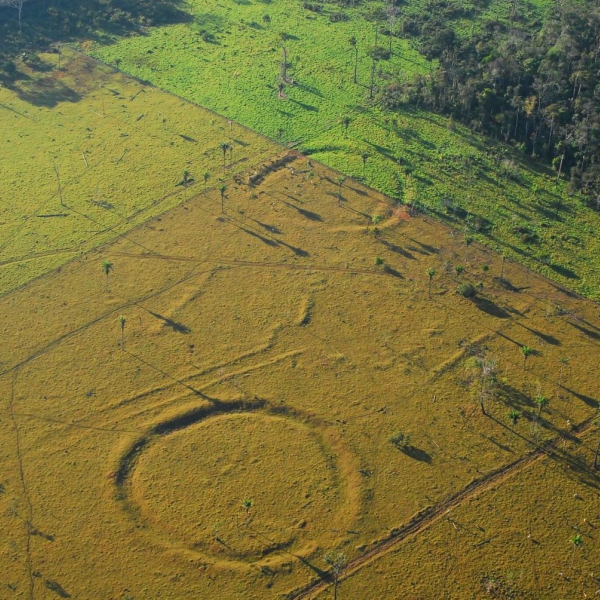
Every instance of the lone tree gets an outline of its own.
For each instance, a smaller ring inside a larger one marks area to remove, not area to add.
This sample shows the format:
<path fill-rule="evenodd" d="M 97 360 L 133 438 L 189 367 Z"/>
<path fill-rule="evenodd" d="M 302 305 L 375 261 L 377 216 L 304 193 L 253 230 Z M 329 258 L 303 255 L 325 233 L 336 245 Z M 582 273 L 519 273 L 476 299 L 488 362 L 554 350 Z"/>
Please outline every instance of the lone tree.
<path fill-rule="evenodd" d="M 354 66 L 354 70 L 353 83 L 357 85 L 357 77 L 358 55 L 358 43 L 356 37 L 352 36 L 349 40 L 349 42 L 351 46 L 354 50 L 355 55 Z"/>
<path fill-rule="evenodd" d="M 351 120 L 349 116 L 344 116 L 340 119 L 340 123 L 344 128 L 344 137 L 347 137 L 348 129 L 351 122 Z"/>
<path fill-rule="evenodd" d="M 496 362 L 492 359 L 482 359 L 478 362 L 481 369 L 481 386 L 479 394 L 479 400 L 482 414 L 487 415 L 485 407 L 485 401 L 490 391 L 491 384 L 494 382 L 496 367 Z"/>
<path fill-rule="evenodd" d="M 514 426 L 516 426 L 517 423 L 521 415 L 519 411 L 514 409 L 513 409 L 509 411 L 508 416 Z"/>
<path fill-rule="evenodd" d="M 524 357 L 523 368 L 526 369 L 526 364 L 527 358 L 533 354 L 533 350 L 530 346 L 525 345 L 521 347 L 521 351 Z"/>
<path fill-rule="evenodd" d="M 227 189 L 226 185 L 222 184 L 219 188 L 221 200 L 221 209 L 222 213 L 225 213 L 224 206 L 225 193 Z"/>
<path fill-rule="evenodd" d="M 362 160 L 363 164 L 363 173 L 366 168 L 367 161 L 369 157 L 369 154 L 366 152 L 362 152 L 361 155 Z"/>
<path fill-rule="evenodd" d="M 206 192 L 207 183 L 210 177 L 210 173 L 207 171 L 206 170 L 203 174 L 204 186 L 204 191 Z"/>
<path fill-rule="evenodd" d="M 426 271 L 429 278 L 428 295 L 429 298 L 431 298 L 431 291 L 432 283 L 433 279 L 436 274 L 437 273 L 435 269 L 431 268 Z"/>
<path fill-rule="evenodd" d="M 187 189 L 190 182 L 192 181 L 190 177 L 190 173 L 187 169 L 183 171 L 182 184 L 184 188 L 185 192 L 185 193 L 184 197 L 187 198 Z"/>
<path fill-rule="evenodd" d="M 346 563 L 346 556 L 341 552 L 333 551 L 329 551 L 324 557 L 324 562 L 330 567 L 333 576 L 334 586 L 334 600 L 337 600 L 337 591 L 339 578 L 343 570 Z"/>
<path fill-rule="evenodd" d="M 548 398 L 542 395 L 538 395 L 535 399 L 535 402 L 538 407 L 538 418 L 541 417 L 541 414 L 544 408 L 548 405 L 549 401 Z"/>
<path fill-rule="evenodd" d="M 118 320 L 120 325 L 121 333 L 121 350 L 124 351 L 125 349 L 125 338 L 124 333 L 125 329 L 126 319 L 123 315 L 119 315 Z"/>
<path fill-rule="evenodd" d="M 466 248 L 465 253 L 465 263 L 468 263 L 468 258 L 469 248 L 472 243 L 475 239 L 473 237 L 469 235 L 465 235 L 464 239 Z"/>
<path fill-rule="evenodd" d="M 219 145 L 222 151 L 223 157 L 223 168 L 225 171 L 226 165 L 226 155 L 228 148 L 229 150 L 229 145 L 227 142 L 223 142 Z"/>
<path fill-rule="evenodd" d="M 106 260 L 102 262 L 102 267 L 104 274 L 105 272 L 106 280 L 106 290 L 108 293 L 109 289 L 109 275 L 111 271 L 112 271 L 114 267 L 113 263 L 107 260 Z"/>

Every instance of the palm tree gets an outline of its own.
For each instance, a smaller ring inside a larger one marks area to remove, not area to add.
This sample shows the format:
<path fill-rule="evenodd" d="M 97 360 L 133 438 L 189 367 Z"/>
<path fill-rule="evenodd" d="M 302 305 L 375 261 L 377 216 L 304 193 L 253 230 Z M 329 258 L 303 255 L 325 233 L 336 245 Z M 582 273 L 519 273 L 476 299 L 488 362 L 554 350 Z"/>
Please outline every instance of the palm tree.
<path fill-rule="evenodd" d="M 227 151 L 229 148 L 229 144 L 226 142 L 222 142 L 220 145 L 223 155 L 223 168 L 225 171 L 226 163 L 226 155 Z"/>
<path fill-rule="evenodd" d="M 465 235 L 464 239 L 465 241 L 466 248 L 465 255 L 465 263 L 468 263 L 468 257 L 469 247 L 473 241 L 474 239 L 473 237 L 469 235 Z"/>
<path fill-rule="evenodd" d="M 121 314 L 118 318 L 121 330 L 121 348 L 123 352 L 125 349 L 125 342 L 124 333 L 126 321 L 126 318 L 122 315 Z"/>
<path fill-rule="evenodd" d="M 366 151 L 361 153 L 361 156 L 363 164 L 363 172 L 366 168 L 366 164 L 369 157 L 369 155 Z"/>
<path fill-rule="evenodd" d="M 186 170 L 183 171 L 183 176 L 182 183 L 184 187 L 185 192 L 185 196 L 183 197 L 187 198 L 187 188 L 191 180 L 190 177 L 190 172 Z"/>
<path fill-rule="evenodd" d="M 520 417 L 520 412 L 514 409 L 513 409 L 509 411 L 508 416 L 515 427 Z"/>
<path fill-rule="evenodd" d="M 210 173 L 207 171 L 206 170 L 203 174 L 204 186 L 204 190 L 206 193 L 206 189 L 207 183 L 210 177 Z"/>
<path fill-rule="evenodd" d="M 528 357 L 533 353 L 533 349 L 530 347 L 526 345 L 525 345 L 521 347 L 521 351 L 523 355 L 524 359 L 524 363 L 523 367 L 525 370 L 526 366 L 526 362 Z"/>
<path fill-rule="evenodd" d="M 433 268 L 431 268 L 427 270 L 427 274 L 429 278 L 429 282 L 428 295 L 429 299 L 431 296 L 431 291 L 432 283 L 433 279 L 436 274 L 436 270 Z"/>
<path fill-rule="evenodd" d="M 538 395 L 535 399 L 535 402 L 538 407 L 538 418 L 542 416 L 541 415 L 543 408 L 547 406 L 549 402 L 548 398 L 542 395 Z"/>
<path fill-rule="evenodd" d="M 344 137 L 347 137 L 348 128 L 351 122 L 351 120 L 349 116 L 343 116 L 340 120 L 341 125 L 344 127 Z"/>
<path fill-rule="evenodd" d="M 106 290 L 108 293 L 109 289 L 109 275 L 111 271 L 112 271 L 114 266 L 112 262 L 106 260 L 102 262 L 102 267 L 106 277 Z"/>
<path fill-rule="evenodd" d="M 358 54 L 358 48 L 357 41 L 356 37 L 352 36 L 349 40 L 350 45 L 354 48 L 355 55 L 354 70 L 354 75 L 353 80 L 354 84 L 357 84 L 357 76 Z"/>
<path fill-rule="evenodd" d="M 221 199 L 221 207 L 222 213 L 225 213 L 224 206 L 225 193 L 227 188 L 224 184 L 219 187 L 219 188 Z"/>

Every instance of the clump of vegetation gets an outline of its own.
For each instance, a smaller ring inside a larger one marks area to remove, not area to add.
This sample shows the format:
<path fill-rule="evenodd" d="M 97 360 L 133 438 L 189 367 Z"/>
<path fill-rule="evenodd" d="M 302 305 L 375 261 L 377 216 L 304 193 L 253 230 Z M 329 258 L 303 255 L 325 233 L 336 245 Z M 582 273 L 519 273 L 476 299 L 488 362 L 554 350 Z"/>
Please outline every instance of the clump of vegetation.
<path fill-rule="evenodd" d="M 470 283 L 466 282 L 459 285 L 456 290 L 458 294 L 465 298 L 473 298 L 477 296 L 478 292 L 478 288 Z"/>
<path fill-rule="evenodd" d="M 410 448 L 411 444 L 410 435 L 401 431 L 397 431 L 391 436 L 390 436 L 389 440 L 393 445 L 399 449 L 405 449 Z"/>

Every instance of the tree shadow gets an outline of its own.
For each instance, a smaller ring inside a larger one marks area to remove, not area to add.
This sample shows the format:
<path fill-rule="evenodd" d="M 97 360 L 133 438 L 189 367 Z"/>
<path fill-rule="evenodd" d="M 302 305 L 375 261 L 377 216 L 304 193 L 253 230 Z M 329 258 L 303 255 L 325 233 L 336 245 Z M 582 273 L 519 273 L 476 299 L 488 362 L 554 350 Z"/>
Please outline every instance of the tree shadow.
<path fill-rule="evenodd" d="M 392 251 L 403 256 L 408 259 L 412 260 L 416 260 L 413 254 L 409 252 L 401 247 L 386 240 L 382 238 L 378 238 L 378 241 L 388 249 Z"/>
<path fill-rule="evenodd" d="M 322 217 L 317 213 L 298 207 L 293 204 L 286 201 L 282 201 L 285 205 L 296 210 L 300 214 L 311 221 L 315 221 L 322 222 Z"/>
<path fill-rule="evenodd" d="M 411 445 L 400 449 L 404 454 L 415 460 L 429 464 L 433 461 L 431 455 L 424 450 Z"/>
<path fill-rule="evenodd" d="M 0 48 L 10 54 L 20 52 L 24 48 L 46 51 L 49 45 L 56 42 L 68 43 L 83 40 L 90 40 L 112 44 L 114 36 L 135 35 L 146 35 L 146 27 L 190 23 L 194 19 L 184 8 L 184 0 L 160 0 L 153 2 L 132 2 L 128 0 L 113 0 L 93 8 L 87 4 L 55 3 L 51 12 L 44 10 L 28 10 L 20 37 L 11 34 L 18 29 L 17 10 L 7 10 L 0 22 Z M 88 18 L 82 18 L 83 13 Z"/>
<path fill-rule="evenodd" d="M 473 303 L 483 312 L 497 318 L 504 319 L 510 318 L 510 314 L 505 310 L 499 306 L 489 299 L 481 297 L 473 297 Z"/>
<path fill-rule="evenodd" d="M 383 270 L 385 273 L 404 280 L 404 276 L 397 270 L 390 266 L 386 264 L 383 266 Z"/>
<path fill-rule="evenodd" d="M 550 268 L 558 274 L 566 278 L 571 279 L 580 279 L 580 277 L 577 273 L 570 269 L 564 266 L 554 264 L 550 264 Z"/>
<path fill-rule="evenodd" d="M 295 104 L 308 111 L 313 112 L 319 112 L 319 108 L 315 106 L 296 100 L 292 98 L 288 98 L 289 101 Z"/>
<path fill-rule="evenodd" d="M 563 385 L 562 388 L 570 394 L 582 401 L 592 408 L 598 408 L 599 404 L 598 400 L 589 396 L 579 393 Z"/>
<path fill-rule="evenodd" d="M 52 108 L 62 102 L 70 102 L 75 103 L 81 100 L 82 96 L 77 92 L 59 80 L 52 76 L 36 79 L 28 78 L 24 84 L 18 86 L 14 86 L 13 89 L 20 99 L 30 104 L 48 108 Z"/>
<path fill-rule="evenodd" d="M 597 332 L 578 324 L 571 321 L 567 321 L 570 325 L 578 330 L 587 336 L 595 340 L 600 340 L 600 333 Z"/>
<path fill-rule="evenodd" d="M 555 337 L 549 334 L 545 334 L 541 332 L 526 326 L 522 322 L 516 321 L 516 323 L 547 343 L 553 345 L 561 345 L 561 341 Z"/>
<path fill-rule="evenodd" d="M 71 595 L 57 582 L 53 580 L 44 580 L 44 584 L 46 588 L 53 592 L 61 598 L 71 598 Z"/>
<path fill-rule="evenodd" d="M 152 311 L 148 311 L 151 315 L 160 320 L 168 327 L 174 331 L 183 334 L 187 334 L 191 333 L 191 329 L 183 324 L 175 321 L 169 318 L 159 314 Z"/>

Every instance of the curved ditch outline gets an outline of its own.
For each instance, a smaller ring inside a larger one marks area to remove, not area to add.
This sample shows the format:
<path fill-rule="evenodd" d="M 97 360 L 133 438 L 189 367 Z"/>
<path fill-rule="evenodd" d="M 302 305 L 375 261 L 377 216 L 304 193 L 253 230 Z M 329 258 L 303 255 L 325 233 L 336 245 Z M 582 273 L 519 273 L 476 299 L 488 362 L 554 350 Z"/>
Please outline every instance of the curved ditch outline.
<path fill-rule="evenodd" d="M 341 501 L 350 514 L 346 521 L 347 527 L 340 531 L 339 538 L 343 537 L 360 514 L 364 500 L 361 477 L 353 455 L 343 444 L 337 431 L 326 422 L 301 411 L 284 405 L 277 406 L 256 397 L 254 401 L 241 399 L 204 405 L 155 424 L 129 445 L 120 457 L 113 478 L 116 499 L 121 505 L 128 518 L 150 533 L 154 527 L 147 526 L 138 504 L 132 497 L 130 481 L 142 452 L 161 438 L 211 418 L 236 413 L 254 414 L 291 419 L 311 429 L 311 434 L 315 435 L 326 463 L 332 469 L 336 488 L 340 490 Z M 191 547 L 184 542 L 170 539 L 169 534 L 159 533 L 158 542 L 172 550 L 178 551 L 208 563 L 216 561 L 233 569 L 246 569 L 252 566 L 266 566 L 272 568 L 294 559 L 307 563 L 307 557 L 318 547 L 319 537 L 307 540 L 295 551 L 289 550 L 289 543 L 277 544 L 271 548 L 267 547 L 267 551 L 263 557 L 258 559 L 249 557 L 223 558 Z M 250 527 L 251 534 L 266 541 L 273 542 L 263 533 Z"/>

